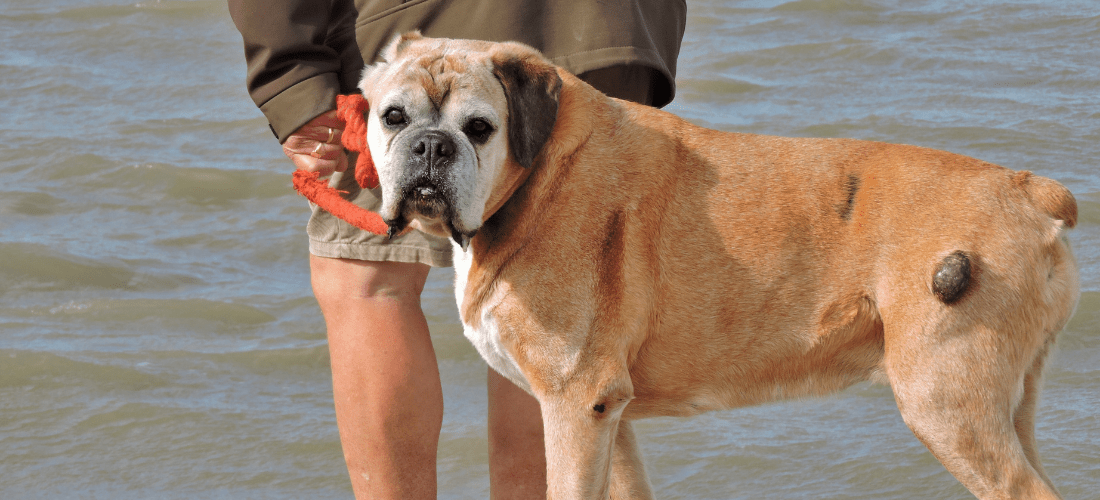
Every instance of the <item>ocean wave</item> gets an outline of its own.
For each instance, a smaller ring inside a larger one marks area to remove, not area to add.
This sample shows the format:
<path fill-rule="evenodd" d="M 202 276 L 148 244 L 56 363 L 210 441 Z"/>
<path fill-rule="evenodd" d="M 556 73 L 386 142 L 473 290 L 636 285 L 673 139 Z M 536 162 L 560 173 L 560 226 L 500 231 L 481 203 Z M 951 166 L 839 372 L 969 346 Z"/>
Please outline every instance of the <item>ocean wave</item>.
<path fill-rule="evenodd" d="M 45 308 L 41 307 L 32 309 L 34 316 L 46 315 L 66 317 L 83 321 L 108 322 L 131 322 L 150 319 L 181 321 L 193 324 L 204 330 L 200 325 L 212 323 L 219 323 L 242 326 L 252 326 L 270 323 L 276 320 L 275 316 L 254 306 L 199 298 L 175 298 L 167 299 L 145 298 L 114 298 L 73 301 Z"/>
<path fill-rule="evenodd" d="M 160 376 L 141 370 L 109 364 L 75 360 L 55 353 L 8 349 L 0 349 L 0 388 L 25 387 L 33 387 L 39 389 L 54 389 L 68 387 L 93 386 L 97 391 L 114 390 L 142 390 L 159 388 L 168 385 L 168 381 Z"/>
<path fill-rule="evenodd" d="M 127 287 L 137 273 L 119 262 L 87 258 L 63 252 L 39 243 L 8 242 L 0 244 L 0 284 L 0 293 L 14 289 L 29 286 L 39 290 L 55 290 L 87 287 L 113 289 Z"/>

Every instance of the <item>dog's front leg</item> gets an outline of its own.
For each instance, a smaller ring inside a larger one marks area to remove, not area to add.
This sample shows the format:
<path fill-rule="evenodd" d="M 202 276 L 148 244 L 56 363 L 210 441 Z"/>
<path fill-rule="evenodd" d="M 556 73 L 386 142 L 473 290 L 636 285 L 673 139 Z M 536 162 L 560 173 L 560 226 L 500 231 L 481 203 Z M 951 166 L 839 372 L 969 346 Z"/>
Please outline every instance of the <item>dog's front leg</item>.
<path fill-rule="evenodd" d="M 576 376 L 559 391 L 540 395 L 546 444 L 548 500 L 600 500 L 609 498 L 613 448 L 623 410 L 633 397 L 632 385 L 625 371 L 612 378 Z"/>
<path fill-rule="evenodd" d="M 641 454 L 636 441 L 631 422 L 627 420 L 619 420 L 617 435 L 614 442 L 610 483 L 611 499 L 616 500 L 650 500 L 654 498 L 645 469 Z"/>

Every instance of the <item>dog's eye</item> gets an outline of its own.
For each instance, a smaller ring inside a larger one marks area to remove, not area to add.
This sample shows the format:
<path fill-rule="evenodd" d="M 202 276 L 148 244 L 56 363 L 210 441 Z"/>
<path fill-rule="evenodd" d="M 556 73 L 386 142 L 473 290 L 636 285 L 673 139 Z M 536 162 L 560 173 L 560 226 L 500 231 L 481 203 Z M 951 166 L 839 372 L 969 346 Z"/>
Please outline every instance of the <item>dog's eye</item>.
<path fill-rule="evenodd" d="M 403 111 L 396 108 L 392 108 L 383 115 L 383 120 L 386 125 L 390 127 L 398 127 L 404 125 L 407 120 Z"/>
<path fill-rule="evenodd" d="M 475 142 L 480 143 L 486 142 L 493 131 L 492 125 L 484 119 L 476 118 L 469 120 L 463 129 L 463 132 Z"/>

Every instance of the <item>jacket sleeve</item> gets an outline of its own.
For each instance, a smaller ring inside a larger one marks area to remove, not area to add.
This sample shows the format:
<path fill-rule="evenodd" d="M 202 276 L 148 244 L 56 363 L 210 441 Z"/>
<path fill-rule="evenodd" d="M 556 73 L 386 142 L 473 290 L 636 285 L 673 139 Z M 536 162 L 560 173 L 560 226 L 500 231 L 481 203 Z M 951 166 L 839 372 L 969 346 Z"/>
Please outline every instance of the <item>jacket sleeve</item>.
<path fill-rule="evenodd" d="M 249 94 L 268 120 L 272 130 L 280 142 L 311 119 L 335 107 L 335 97 L 340 87 L 338 73 L 342 66 L 337 50 L 326 45 L 333 13 L 332 0 L 228 0 L 230 14 L 243 39 L 247 68 L 247 86 Z"/>

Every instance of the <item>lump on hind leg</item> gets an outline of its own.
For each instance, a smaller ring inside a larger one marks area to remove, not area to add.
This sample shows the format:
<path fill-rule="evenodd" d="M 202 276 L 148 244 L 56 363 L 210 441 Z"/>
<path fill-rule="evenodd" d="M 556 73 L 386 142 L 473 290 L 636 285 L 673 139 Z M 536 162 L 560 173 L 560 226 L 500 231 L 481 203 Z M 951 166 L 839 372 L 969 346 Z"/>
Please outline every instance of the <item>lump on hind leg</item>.
<path fill-rule="evenodd" d="M 943 304 L 951 304 L 959 300 L 966 292 L 970 286 L 972 269 L 970 260 L 963 251 L 955 251 L 943 259 L 938 266 L 932 281 L 932 292 Z"/>

